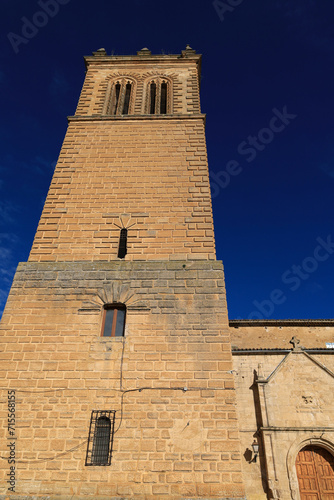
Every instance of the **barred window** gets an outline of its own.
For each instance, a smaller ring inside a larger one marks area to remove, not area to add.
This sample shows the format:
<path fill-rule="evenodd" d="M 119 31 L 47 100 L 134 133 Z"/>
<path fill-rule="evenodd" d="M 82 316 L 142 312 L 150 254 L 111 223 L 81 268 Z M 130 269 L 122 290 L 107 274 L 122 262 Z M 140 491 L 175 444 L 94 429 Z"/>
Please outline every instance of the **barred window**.
<path fill-rule="evenodd" d="M 111 90 L 111 95 L 110 104 L 108 110 L 108 114 L 115 115 L 125 115 L 130 114 L 132 108 L 133 94 L 133 88 L 134 86 L 132 81 L 126 78 L 120 78 L 113 83 Z"/>
<path fill-rule="evenodd" d="M 104 312 L 102 328 L 102 337 L 120 337 L 124 336 L 125 322 L 126 312 L 126 308 L 124 304 L 114 303 L 116 304 L 106 304 L 104 307 Z"/>
<path fill-rule="evenodd" d="M 110 465 L 111 461 L 115 416 L 115 411 L 101 411 L 93 410 L 91 416 L 86 458 L 85 466 L 92 465 L 98 466 Z"/>
<path fill-rule="evenodd" d="M 148 94 L 148 99 L 147 112 L 150 114 L 166 114 L 170 112 L 170 108 L 168 100 L 170 91 L 168 87 L 169 85 L 166 79 L 159 77 L 149 82 L 147 94 Z"/>

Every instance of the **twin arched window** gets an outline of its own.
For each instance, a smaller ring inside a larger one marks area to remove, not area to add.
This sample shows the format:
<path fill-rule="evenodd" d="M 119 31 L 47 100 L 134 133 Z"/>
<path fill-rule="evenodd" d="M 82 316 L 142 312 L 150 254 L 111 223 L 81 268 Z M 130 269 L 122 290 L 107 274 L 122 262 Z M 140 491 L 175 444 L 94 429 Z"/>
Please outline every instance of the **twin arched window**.
<path fill-rule="evenodd" d="M 166 79 L 160 78 L 156 78 L 149 83 L 148 94 L 148 114 L 167 114 L 168 104 L 168 84 Z"/>
<path fill-rule="evenodd" d="M 143 105 L 138 105 L 136 109 L 141 109 L 144 114 L 158 115 L 171 114 L 171 84 L 169 80 L 163 77 L 158 76 L 151 79 L 144 84 L 144 100 Z M 112 83 L 109 104 L 107 108 L 107 114 L 112 115 L 123 115 L 134 114 L 135 102 L 135 81 L 130 78 L 124 77 L 120 77 Z"/>
<path fill-rule="evenodd" d="M 124 78 L 116 80 L 112 86 L 111 92 L 111 96 L 110 105 L 108 110 L 108 114 L 115 115 L 126 115 L 130 113 L 131 106 L 132 102 L 133 89 L 134 85 L 130 79 Z"/>

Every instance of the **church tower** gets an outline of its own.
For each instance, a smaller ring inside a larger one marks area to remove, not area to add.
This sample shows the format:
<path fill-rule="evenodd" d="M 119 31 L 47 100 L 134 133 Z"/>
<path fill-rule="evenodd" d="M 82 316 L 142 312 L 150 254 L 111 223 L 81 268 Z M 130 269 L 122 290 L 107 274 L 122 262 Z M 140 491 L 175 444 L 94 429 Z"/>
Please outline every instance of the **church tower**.
<path fill-rule="evenodd" d="M 87 73 L 75 115 L 70 117 L 67 131 L 28 261 L 19 265 L 1 322 L 1 444 L 0 497 L 70 499 L 244 498 L 232 363 L 222 263 L 216 260 L 205 137 L 205 116 L 200 111 L 199 88 L 201 57 L 188 46 L 180 55 L 152 55 L 148 49 L 142 49 L 134 56 L 108 56 L 103 48 L 85 58 Z"/>

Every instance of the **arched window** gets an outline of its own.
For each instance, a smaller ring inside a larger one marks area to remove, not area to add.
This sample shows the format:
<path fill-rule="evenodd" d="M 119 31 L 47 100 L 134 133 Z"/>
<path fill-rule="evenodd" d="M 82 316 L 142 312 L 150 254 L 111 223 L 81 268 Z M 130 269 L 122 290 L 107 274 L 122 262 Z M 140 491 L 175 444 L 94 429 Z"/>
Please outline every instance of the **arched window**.
<path fill-rule="evenodd" d="M 162 81 L 161 86 L 160 105 L 160 114 L 166 114 L 167 112 L 167 83 Z"/>
<path fill-rule="evenodd" d="M 124 99 L 123 110 L 122 114 L 126 115 L 127 114 L 129 113 L 129 109 L 131 90 L 131 83 L 127 83 L 125 87 L 125 95 Z"/>
<path fill-rule="evenodd" d="M 150 81 L 149 83 L 147 92 L 148 96 L 147 110 L 148 114 L 167 114 L 170 112 L 169 95 L 170 90 L 169 87 L 169 82 L 165 79 L 161 77 L 157 77 Z"/>
<path fill-rule="evenodd" d="M 114 96 L 114 104 L 113 102 L 112 110 L 113 110 L 111 114 L 116 114 L 117 112 L 119 101 L 119 99 L 121 87 L 120 83 L 116 83 L 114 91 L 115 95 Z"/>
<path fill-rule="evenodd" d="M 102 337 L 123 337 L 124 335 L 125 326 L 126 308 L 124 304 L 114 303 L 116 304 L 108 304 L 104 306 L 103 320 L 102 327 Z"/>
<path fill-rule="evenodd" d="M 150 86 L 150 114 L 154 114 L 155 113 L 156 105 L 156 83 L 152 82 Z"/>
<path fill-rule="evenodd" d="M 132 105 L 134 90 L 134 82 L 127 78 L 120 78 L 115 81 L 112 85 L 111 92 L 111 96 L 110 103 L 108 109 L 108 114 L 115 115 L 126 115 L 131 113 Z"/>
<path fill-rule="evenodd" d="M 109 453 L 110 440 L 111 428 L 111 422 L 109 418 L 105 416 L 102 416 L 98 418 L 95 429 L 92 452 L 92 463 L 95 465 L 105 465 L 108 463 Z"/>
<path fill-rule="evenodd" d="M 99 466 L 110 465 L 111 461 L 114 429 L 115 417 L 115 411 L 113 410 L 102 411 L 98 410 L 93 410 L 91 416 L 86 458 L 86 465 Z"/>

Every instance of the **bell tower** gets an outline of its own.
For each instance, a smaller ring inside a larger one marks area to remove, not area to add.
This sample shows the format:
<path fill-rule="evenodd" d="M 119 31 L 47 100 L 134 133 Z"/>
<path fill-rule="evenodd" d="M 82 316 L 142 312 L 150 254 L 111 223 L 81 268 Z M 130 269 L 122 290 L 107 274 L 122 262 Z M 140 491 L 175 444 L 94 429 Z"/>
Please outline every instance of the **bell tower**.
<path fill-rule="evenodd" d="M 200 57 L 189 47 L 178 56 L 152 55 L 148 49 L 143 49 L 135 56 L 107 56 L 103 48 L 86 58 L 87 73 L 75 116 L 69 118 L 69 126 L 29 259 L 30 262 L 116 261 L 118 257 L 120 230 L 126 228 L 127 250 L 124 261 L 215 260 L 215 251 L 204 133 L 204 115 L 200 113 L 199 90 Z"/>
<path fill-rule="evenodd" d="M 205 116 L 200 111 L 199 89 L 201 57 L 188 46 L 179 55 L 153 55 L 146 47 L 133 56 L 108 56 L 104 48 L 85 58 L 87 72 L 75 115 L 70 117 L 67 131 L 28 261 L 18 266 L 1 324 L 2 394 L 1 450 L 12 441 L 15 455 L 12 473 L 8 461 L 2 459 L 0 495 L 11 493 L 9 478 L 15 485 L 15 494 L 27 498 L 83 499 L 136 498 L 244 498 L 223 269 L 222 263 L 216 260 L 205 137 Z M 8 434 L 7 416 L 10 400 L 14 425 L 14 434 Z"/>

